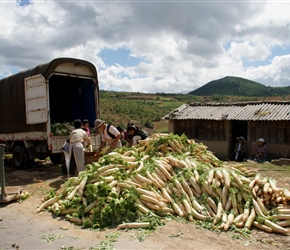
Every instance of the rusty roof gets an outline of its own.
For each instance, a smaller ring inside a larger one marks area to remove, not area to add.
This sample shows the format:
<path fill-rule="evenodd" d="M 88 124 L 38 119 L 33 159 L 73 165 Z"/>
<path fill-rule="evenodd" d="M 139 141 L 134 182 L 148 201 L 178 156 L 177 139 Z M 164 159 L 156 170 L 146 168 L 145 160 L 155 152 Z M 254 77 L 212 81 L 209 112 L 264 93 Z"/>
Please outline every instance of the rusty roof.
<path fill-rule="evenodd" d="M 176 109 L 165 116 L 161 119 L 174 120 L 185 120 L 189 119 L 200 120 L 242 120 L 247 121 L 273 121 L 290 120 L 290 101 L 266 101 L 264 102 L 258 101 L 256 102 L 250 102 L 228 103 L 197 103 L 185 104 Z"/>

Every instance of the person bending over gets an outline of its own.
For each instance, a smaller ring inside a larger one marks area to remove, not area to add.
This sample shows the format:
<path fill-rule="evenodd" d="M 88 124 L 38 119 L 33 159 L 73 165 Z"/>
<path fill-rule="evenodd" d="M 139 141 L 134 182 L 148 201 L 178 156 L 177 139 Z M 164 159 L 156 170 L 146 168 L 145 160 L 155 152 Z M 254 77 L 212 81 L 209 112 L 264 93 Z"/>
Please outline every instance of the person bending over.
<path fill-rule="evenodd" d="M 139 140 L 143 140 L 147 138 L 147 135 L 141 130 L 137 127 L 135 126 L 129 126 L 127 129 L 128 133 L 132 138 L 132 144 L 129 146 L 132 146 L 137 145 Z"/>
<path fill-rule="evenodd" d="M 101 133 L 101 143 L 95 155 L 95 156 L 99 156 L 102 149 L 106 146 L 110 147 L 105 151 L 106 154 L 112 151 L 117 148 L 122 148 L 122 144 L 120 139 L 121 137 L 121 135 L 117 128 L 112 125 L 106 124 L 105 121 L 98 119 L 96 119 L 94 123 L 95 127 L 95 131 L 96 130 L 99 132 L 97 133 Z"/>

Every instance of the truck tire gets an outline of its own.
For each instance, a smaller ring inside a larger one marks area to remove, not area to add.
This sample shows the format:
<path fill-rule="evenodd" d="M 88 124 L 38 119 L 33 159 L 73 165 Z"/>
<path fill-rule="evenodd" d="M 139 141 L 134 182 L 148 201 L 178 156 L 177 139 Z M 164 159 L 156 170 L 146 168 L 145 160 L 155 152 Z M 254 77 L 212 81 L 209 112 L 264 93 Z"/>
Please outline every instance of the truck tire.
<path fill-rule="evenodd" d="M 13 162 L 15 167 L 18 168 L 24 168 L 28 166 L 29 164 L 29 157 L 27 152 L 23 145 L 19 145 L 15 147 L 13 151 Z"/>
<path fill-rule="evenodd" d="M 49 156 L 51 161 L 53 165 L 64 163 L 64 155 L 63 153 L 60 153 L 56 154 L 52 154 Z"/>

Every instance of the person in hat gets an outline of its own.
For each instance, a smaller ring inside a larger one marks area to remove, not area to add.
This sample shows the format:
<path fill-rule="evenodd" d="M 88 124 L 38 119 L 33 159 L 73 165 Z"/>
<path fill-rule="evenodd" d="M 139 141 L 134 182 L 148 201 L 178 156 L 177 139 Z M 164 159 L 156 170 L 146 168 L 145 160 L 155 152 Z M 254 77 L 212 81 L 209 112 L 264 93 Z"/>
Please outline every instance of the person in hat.
<path fill-rule="evenodd" d="M 85 141 L 87 145 L 91 145 L 91 141 L 87 134 L 82 128 L 82 123 L 80 119 L 76 119 L 75 121 L 74 119 L 74 127 L 75 129 L 70 133 L 69 140 L 69 175 L 74 177 L 75 173 L 75 169 L 77 169 L 78 174 L 79 173 L 85 169 L 84 144 Z"/>
<path fill-rule="evenodd" d="M 259 138 L 257 141 L 257 145 L 255 149 L 255 156 L 254 161 L 256 161 L 260 163 L 267 161 L 269 161 L 269 159 L 267 149 L 266 143 L 264 139 L 265 138 Z"/>
<path fill-rule="evenodd" d="M 235 155 L 235 161 L 241 162 L 245 160 L 246 159 L 248 150 L 247 151 L 247 146 L 245 138 L 242 136 L 240 136 L 236 138 L 238 142 L 236 143 L 234 151 Z"/>
<path fill-rule="evenodd" d="M 122 146 L 121 139 L 120 141 L 121 136 L 120 132 L 117 129 L 117 128 L 112 125 L 106 124 L 105 121 L 104 121 L 100 119 L 96 119 L 94 123 L 95 129 L 98 133 L 101 133 L 101 143 L 97 151 L 96 152 L 95 156 L 99 156 L 99 155 L 101 151 L 105 146 L 109 146 L 105 153 L 108 153 L 112 151 L 116 148 L 121 148 Z"/>

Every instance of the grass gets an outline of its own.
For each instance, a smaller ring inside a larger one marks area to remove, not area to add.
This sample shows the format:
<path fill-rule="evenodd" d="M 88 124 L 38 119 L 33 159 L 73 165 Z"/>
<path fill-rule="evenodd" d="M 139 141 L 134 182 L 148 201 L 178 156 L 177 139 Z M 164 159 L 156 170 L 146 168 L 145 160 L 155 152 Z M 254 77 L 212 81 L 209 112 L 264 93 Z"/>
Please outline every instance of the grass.
<path fill-rule="evenodd" d="M 290 189 L 290 167 L 289 165 L 285 165 L 279 166 L 274 164 L 268 163 L 259 164 L 255 163 L 256 164 L 250 163 L 244 163 L 245 166 L 254 170 L 258 173 L 263 177 L 267 177 L 276 180 L 277 184 L 277 186 Z"/>
<path fill-rule="evenodd" d="M 155 133 L 168 133 L 168 121 L 166 120 L 167 121 L 162 121 L 156 122 L 154 123 L 154 127 L 155 127 L 153 131 Z"/>
<path fill-rule="evenodd" d="M 257 167 L 261 171 L 275 171 L 284 172 L 290 175 L 290 167 L 285 165 L 279 166 L 275 165 L 270 163 L 271 164 L 258 164 Z"/>
<path fill-rule="evenodd" d="M 177 106 L 178 107 L 184 104 L 184 102 L 162 102 L 162 106 L 172 107 L 174 110 Z"/>
<path fill-rule="evenodd" d="M 245 166 L 256 169 L 256 170 L 261 171 L 266 171 L 264 172 L 271 171 L 277 171 L 282 173 L 283 172 L 287 174 L 285 175 L 290 175 L 290 166 L 286 165 L 279 166 L 274 164 L 268 163 L 258 164 L 246 163 Z"/>

